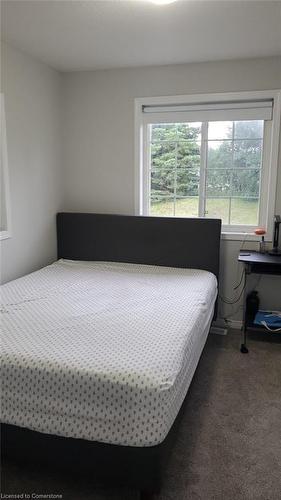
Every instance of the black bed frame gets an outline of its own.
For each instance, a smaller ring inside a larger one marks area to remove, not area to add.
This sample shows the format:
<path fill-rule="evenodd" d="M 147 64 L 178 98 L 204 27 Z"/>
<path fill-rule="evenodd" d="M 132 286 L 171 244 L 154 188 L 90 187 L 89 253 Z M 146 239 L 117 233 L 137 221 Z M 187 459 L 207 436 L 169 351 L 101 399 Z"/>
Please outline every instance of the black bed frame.
<path fill-rule="evenodd" d="M 216 219 L 167 218 L 97 214 L 71 213 L 58 213 L 57 218 L 57 230 L 58 258 L 81 260 L 110 261 L 147 264 L 185 268 L 195 268 L 210 271 L 218 278 L 219 274 L 219 265 L 221 221 Z M 182 408 L 168 435 L 161 444 L 149 447 L 137 447 L 121 446 L 45 434 L 6 424 L 2 425 L 2 455 L 24 461 L 29 460 L 67 471 L 89 473 L 97 479 L 117 484 L 132 486 L 139 489 L 147 496 L 147 492 L 160 490 L 162 476 L 173 442 L 182 411 Z"/>

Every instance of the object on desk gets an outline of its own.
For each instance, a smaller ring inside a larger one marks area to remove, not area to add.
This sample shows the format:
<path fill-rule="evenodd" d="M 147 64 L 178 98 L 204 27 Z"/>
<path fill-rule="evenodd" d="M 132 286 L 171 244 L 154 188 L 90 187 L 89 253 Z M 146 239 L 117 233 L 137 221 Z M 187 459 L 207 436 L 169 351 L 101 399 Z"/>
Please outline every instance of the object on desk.
<path fill-rule="evenodd" d="M 265 241 L 264 236 L 262 236 L 262 240 L 260 242 L 260 253 L 264 254 L 266 251 L 265 245 Z"/>
<path fill-rule="evenodd" d="M 279 227 L 281 222 L 281 218 L 280 215 L 275 215 L 274 229 L 273 242 L 273 249 L 268 252 L 270 255 L 281 256 L 281 249 L 280 251 L 278 247 L 279 241 Z"/>
<path fill-rule="evenodd" d="M 266 250 L 265 247 L 265 243 L 264 236 L 266 233 L 265 229 L 263 228 L 258 228 L 255 230 L 255 234 L 258 235 L 262 236 L 262 237 L 259 243 L 259 252 L 263 254 L 264 254 Z"/>
<path fill-rule="evenodd" d="M 247 340 L 247 330 L 251 327 L 253 322 L 249 320 L 247 313 L 247 306 L 246 302 L 247 294 L 246 292 L 247 288 L 247 282 L 248 276 L 252 274 L 252 273 L 261 275 L 268 274 L 281 276 L 281 258 L 275 255 L 263 254 L 253 251 L 247 250 L 239 253 L 238 261 L 244 264 L 244 283 L 243 290 L 244 294 L 243 307 L 242 341 L 240 348 L 240 353 L 248 353 Z M 270 328 L 263 325 L 262 324 L 261 330 Z M 272 333 L 276 333 L 276 329 Z M 251 255 L 244 255 L 247 253 Z"/>
<path fill-rule="evenodd" d="M 251 322 L 253 322 L 256 315 L 259 309 L 259 305 L 260 301 L 259 302 L 258 292 L 254 290 L 247 295 L 246 302 L 246 307 L 247 319 Z"/>
<path fill-rule="evenodd" d="M 263 326 L 272 332 L 281 330 L 281 311 L 269 311 L 259 310 L 256 314 L 254 320 L 254 324 L 259 326 Z"/>

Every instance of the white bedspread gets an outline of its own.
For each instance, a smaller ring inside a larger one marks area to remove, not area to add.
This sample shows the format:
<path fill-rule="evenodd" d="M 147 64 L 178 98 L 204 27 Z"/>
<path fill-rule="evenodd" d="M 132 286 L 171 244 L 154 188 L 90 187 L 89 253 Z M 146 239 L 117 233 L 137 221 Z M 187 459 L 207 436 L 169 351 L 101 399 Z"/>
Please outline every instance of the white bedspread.
<path fill-rule="evenodd" d="M 186 394 L 205 342 L 212 317 L 217 291 L 217 283 L 214 275 L 203 270 L 180 269 L 141 265 L 99 262 L 83 262 L 61 260 L 34 273 L 2 286 L 2 417 L 3 422 L 47 433 L 131 446 L 150 446 L 162 442 L 172 425 Z"/>

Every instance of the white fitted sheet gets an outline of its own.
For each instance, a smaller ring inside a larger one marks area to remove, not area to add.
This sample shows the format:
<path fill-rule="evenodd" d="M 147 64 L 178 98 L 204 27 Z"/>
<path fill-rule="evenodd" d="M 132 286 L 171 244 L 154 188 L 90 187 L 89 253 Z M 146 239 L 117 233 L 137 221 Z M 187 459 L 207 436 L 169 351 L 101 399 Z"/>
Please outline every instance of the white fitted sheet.
<path fill-rule="evenodd" d="M 185 397 L 206 340 L 212 318 L 217 292 L 217 282 L 214 275 L 206 271 L 119 263 L 69 261 L 61 260 L 36 272 L 2 286 L 2 411 L 1 418 L 3 422 L 51 434 L 130 446 L 152 446 L 163 441 L 172 425 Z"/>

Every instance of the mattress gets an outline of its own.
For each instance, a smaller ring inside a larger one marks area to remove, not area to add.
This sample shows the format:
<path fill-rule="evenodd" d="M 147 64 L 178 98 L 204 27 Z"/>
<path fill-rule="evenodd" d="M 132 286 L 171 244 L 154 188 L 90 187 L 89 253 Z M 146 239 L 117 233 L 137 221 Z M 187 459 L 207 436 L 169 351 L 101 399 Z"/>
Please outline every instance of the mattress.
<path fill-rule="evenodd" d="M 163 442 L 175 419 L 185 397 L 206 340 L 213 314 L 217 291 L 217 282 L 214 274 L 201 270 L 172 268 L 132 264 L 60 260 L 36 272 L 2 286 L 2 332 L 1 367 L 2 393 L 1 416 L 2 422 L 50 434 L 129 446 L 151 446 Z"/>

